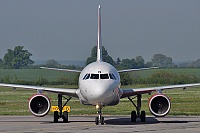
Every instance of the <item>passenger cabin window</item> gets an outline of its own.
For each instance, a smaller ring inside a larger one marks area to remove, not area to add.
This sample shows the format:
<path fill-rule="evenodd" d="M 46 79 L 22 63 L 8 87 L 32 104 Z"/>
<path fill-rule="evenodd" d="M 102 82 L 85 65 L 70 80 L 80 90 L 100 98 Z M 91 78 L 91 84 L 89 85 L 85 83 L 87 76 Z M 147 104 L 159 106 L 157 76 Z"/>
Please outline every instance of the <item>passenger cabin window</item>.
<path fill-rule="evenodd" d="M 99 79 L 99 74 L 91 74 L 90 79 Z"/>
<path fill-rule="evenodd" d="M 109 78 L 108 74 L 100 74 L 100 79 L 109 79 Z"/>

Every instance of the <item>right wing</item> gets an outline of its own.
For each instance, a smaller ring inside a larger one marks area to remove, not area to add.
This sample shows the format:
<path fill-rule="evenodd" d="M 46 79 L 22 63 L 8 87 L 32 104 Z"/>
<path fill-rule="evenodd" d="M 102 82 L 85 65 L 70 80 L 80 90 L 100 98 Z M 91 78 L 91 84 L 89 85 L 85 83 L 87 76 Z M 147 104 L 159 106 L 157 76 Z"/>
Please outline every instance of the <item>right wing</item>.
<path fill-rule="evenodd" d="M 182 88 L 184 89 L 188 87 L 196 87 L 200 86 L 200 83 L 196 83 L 192 84 L 185 84 L 177 85 L 161 86 L 157 87 L 141 88 L 137 88 L 133 89 L 133 88 L 126 89 L 122 89 L 123 93 L 121 97 L 122 98 L 133 96 L 141 94 L 150 93 L 154 91 L 156 91 L 160 93 L 164 90 L 173 89 Z"/>
<path fill-rule="evenodd" d="M 43 67 L 39 67 L 42 69 L 54 70 L 61 71 L 71 72 L 82 73 L 80 72 L 82 71 L 78 70 L 64 69 L 53 68 Z"/>
<path fill-rule="evenodd" d="M 56 93 L 65 95 L 78 98 L 78 96 L 76 92 L 77 92 L 77 89 L 73 89 L 59 88 L 54 88 L 46 87 L 36 86 L 22 85 L 12 84 L 8 84 L 0 83 L 0 86 L 6 87 L 17 88 L 29 89 L 31 90 L 46 91 Z"/>
<path fill-rule="evenodd" d="M 148 68 L 145 68 L 133 69 L 119 70 L 118 69 L 118 73 L 128 72 L 135 71 L 147 70 L 152 69 L 157 69 L 159 67 L 152 67 Z"/>

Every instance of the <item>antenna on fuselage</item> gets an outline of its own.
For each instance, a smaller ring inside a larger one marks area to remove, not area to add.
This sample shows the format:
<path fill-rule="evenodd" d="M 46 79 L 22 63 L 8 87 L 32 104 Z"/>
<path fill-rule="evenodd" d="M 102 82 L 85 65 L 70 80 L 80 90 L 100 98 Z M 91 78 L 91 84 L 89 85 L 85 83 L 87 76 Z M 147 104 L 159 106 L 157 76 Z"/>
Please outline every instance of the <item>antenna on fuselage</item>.
<path fill-rule="evenodd" d="M 98 37 L 97 42 L 97 61 L 102 61 L 102 47 L 101 32 L 101 7 L 99 4 L 98 9 L 98 35 L 97 39 Z"/>

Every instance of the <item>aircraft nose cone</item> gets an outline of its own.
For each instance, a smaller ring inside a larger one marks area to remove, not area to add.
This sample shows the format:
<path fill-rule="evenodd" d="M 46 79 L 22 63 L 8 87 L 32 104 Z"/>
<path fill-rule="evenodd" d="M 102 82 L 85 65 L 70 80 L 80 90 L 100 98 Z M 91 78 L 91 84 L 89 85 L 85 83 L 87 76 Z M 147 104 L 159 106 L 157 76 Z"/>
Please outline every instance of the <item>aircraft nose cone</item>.
<path fill-rule="evenodd" d="M 103 84 L 96 86 L 90 88 L 88 92 L 89 92 L 88 95 L 87 99 L 90 101 L 91 101 L 92 104 L 97 104 L 104 103 L 106 100 L 108 103 L 108 96 L 109 98 L 112 94 L 112 87 L 107 85 L 101 85 Z"/>

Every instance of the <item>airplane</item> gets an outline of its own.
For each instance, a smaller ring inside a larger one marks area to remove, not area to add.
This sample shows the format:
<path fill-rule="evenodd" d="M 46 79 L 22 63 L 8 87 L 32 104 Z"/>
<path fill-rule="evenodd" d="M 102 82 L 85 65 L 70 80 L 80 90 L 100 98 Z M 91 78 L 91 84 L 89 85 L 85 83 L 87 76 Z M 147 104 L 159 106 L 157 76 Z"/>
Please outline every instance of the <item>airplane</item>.
<path fill-rule="evenodd" d="M 62 112 L 63 108 L 70 101 L 72 97 L 78 98 L 81 104 L 86 105 L 90 105 L 95 106 L 98 111 L 98 115 L 95 119 L 95 125 L 104 124 L 104 118 L 102 114 L 102 109 L 106 106 L 113 106 L 118 104 L 122 98 L 128 98 L 135 108 L 137 110 L 131 111 L 131 122 L 136 122 L 136 119 L 140 119 L 142 123 L 146 121 L 146 115 L 145 111 L 141 111 L 141 104 L 142 94 L 158 92 L 151 97 L 148 102 L 149 109 L 152 114 L 157 117 L 163 117 L 167 115 L 170 111 L 171 105 L 169 97 L 162 93 L 163 90 L 181 88 L 200 86 L 200 83 L 188 84 L 176 85 L 162 86 L 158 87 L 140 88 L 133 88 L 121 89 L 120 78 L 119 72 L 120 73 L 152 69 L 152 68 L 129 69 L 127 70 L 117 70 L 110 64 L 103 61 L 102 56 L 101 26 L 101 7 L 99 4 L 98 9 L 98 24 L 97 47 L 97 61 L 86 66 L 82 71 L 65 69 L 49 68 L 44 67 L 41 69 L 45 69 L 62 71 L 79 73 L 79 79 L 78 83 L 79 87 L 77 89 L 57 88 L 24 85 L 12 84 L 8 84 L 0 83 L 0 86 L 6 87 L 17 88 L 21 88 L 33 90 L 37 90 L 37 94 L 34 94 L 29 100 L 29 109 L 32 114 L 37 117 L 42 117 L 48 114 L 49 110 L 50 112 L 51 104 L 50 99 L 41 92 L 45 91 L 55 93 L 58 95 L 58 105 L 59 111 L 54 111 L 54 121 L 56 124 L 61 117 L 64 122 L 68 122 L 68 112 L 66 111 Z M 67 99 L 66 100 L 63 106 L 62 102 L 63 98 Z M 136 98 L 136 103 L 132 100 Z M 64 97 L 68 95 L 68 98 Z"/>

